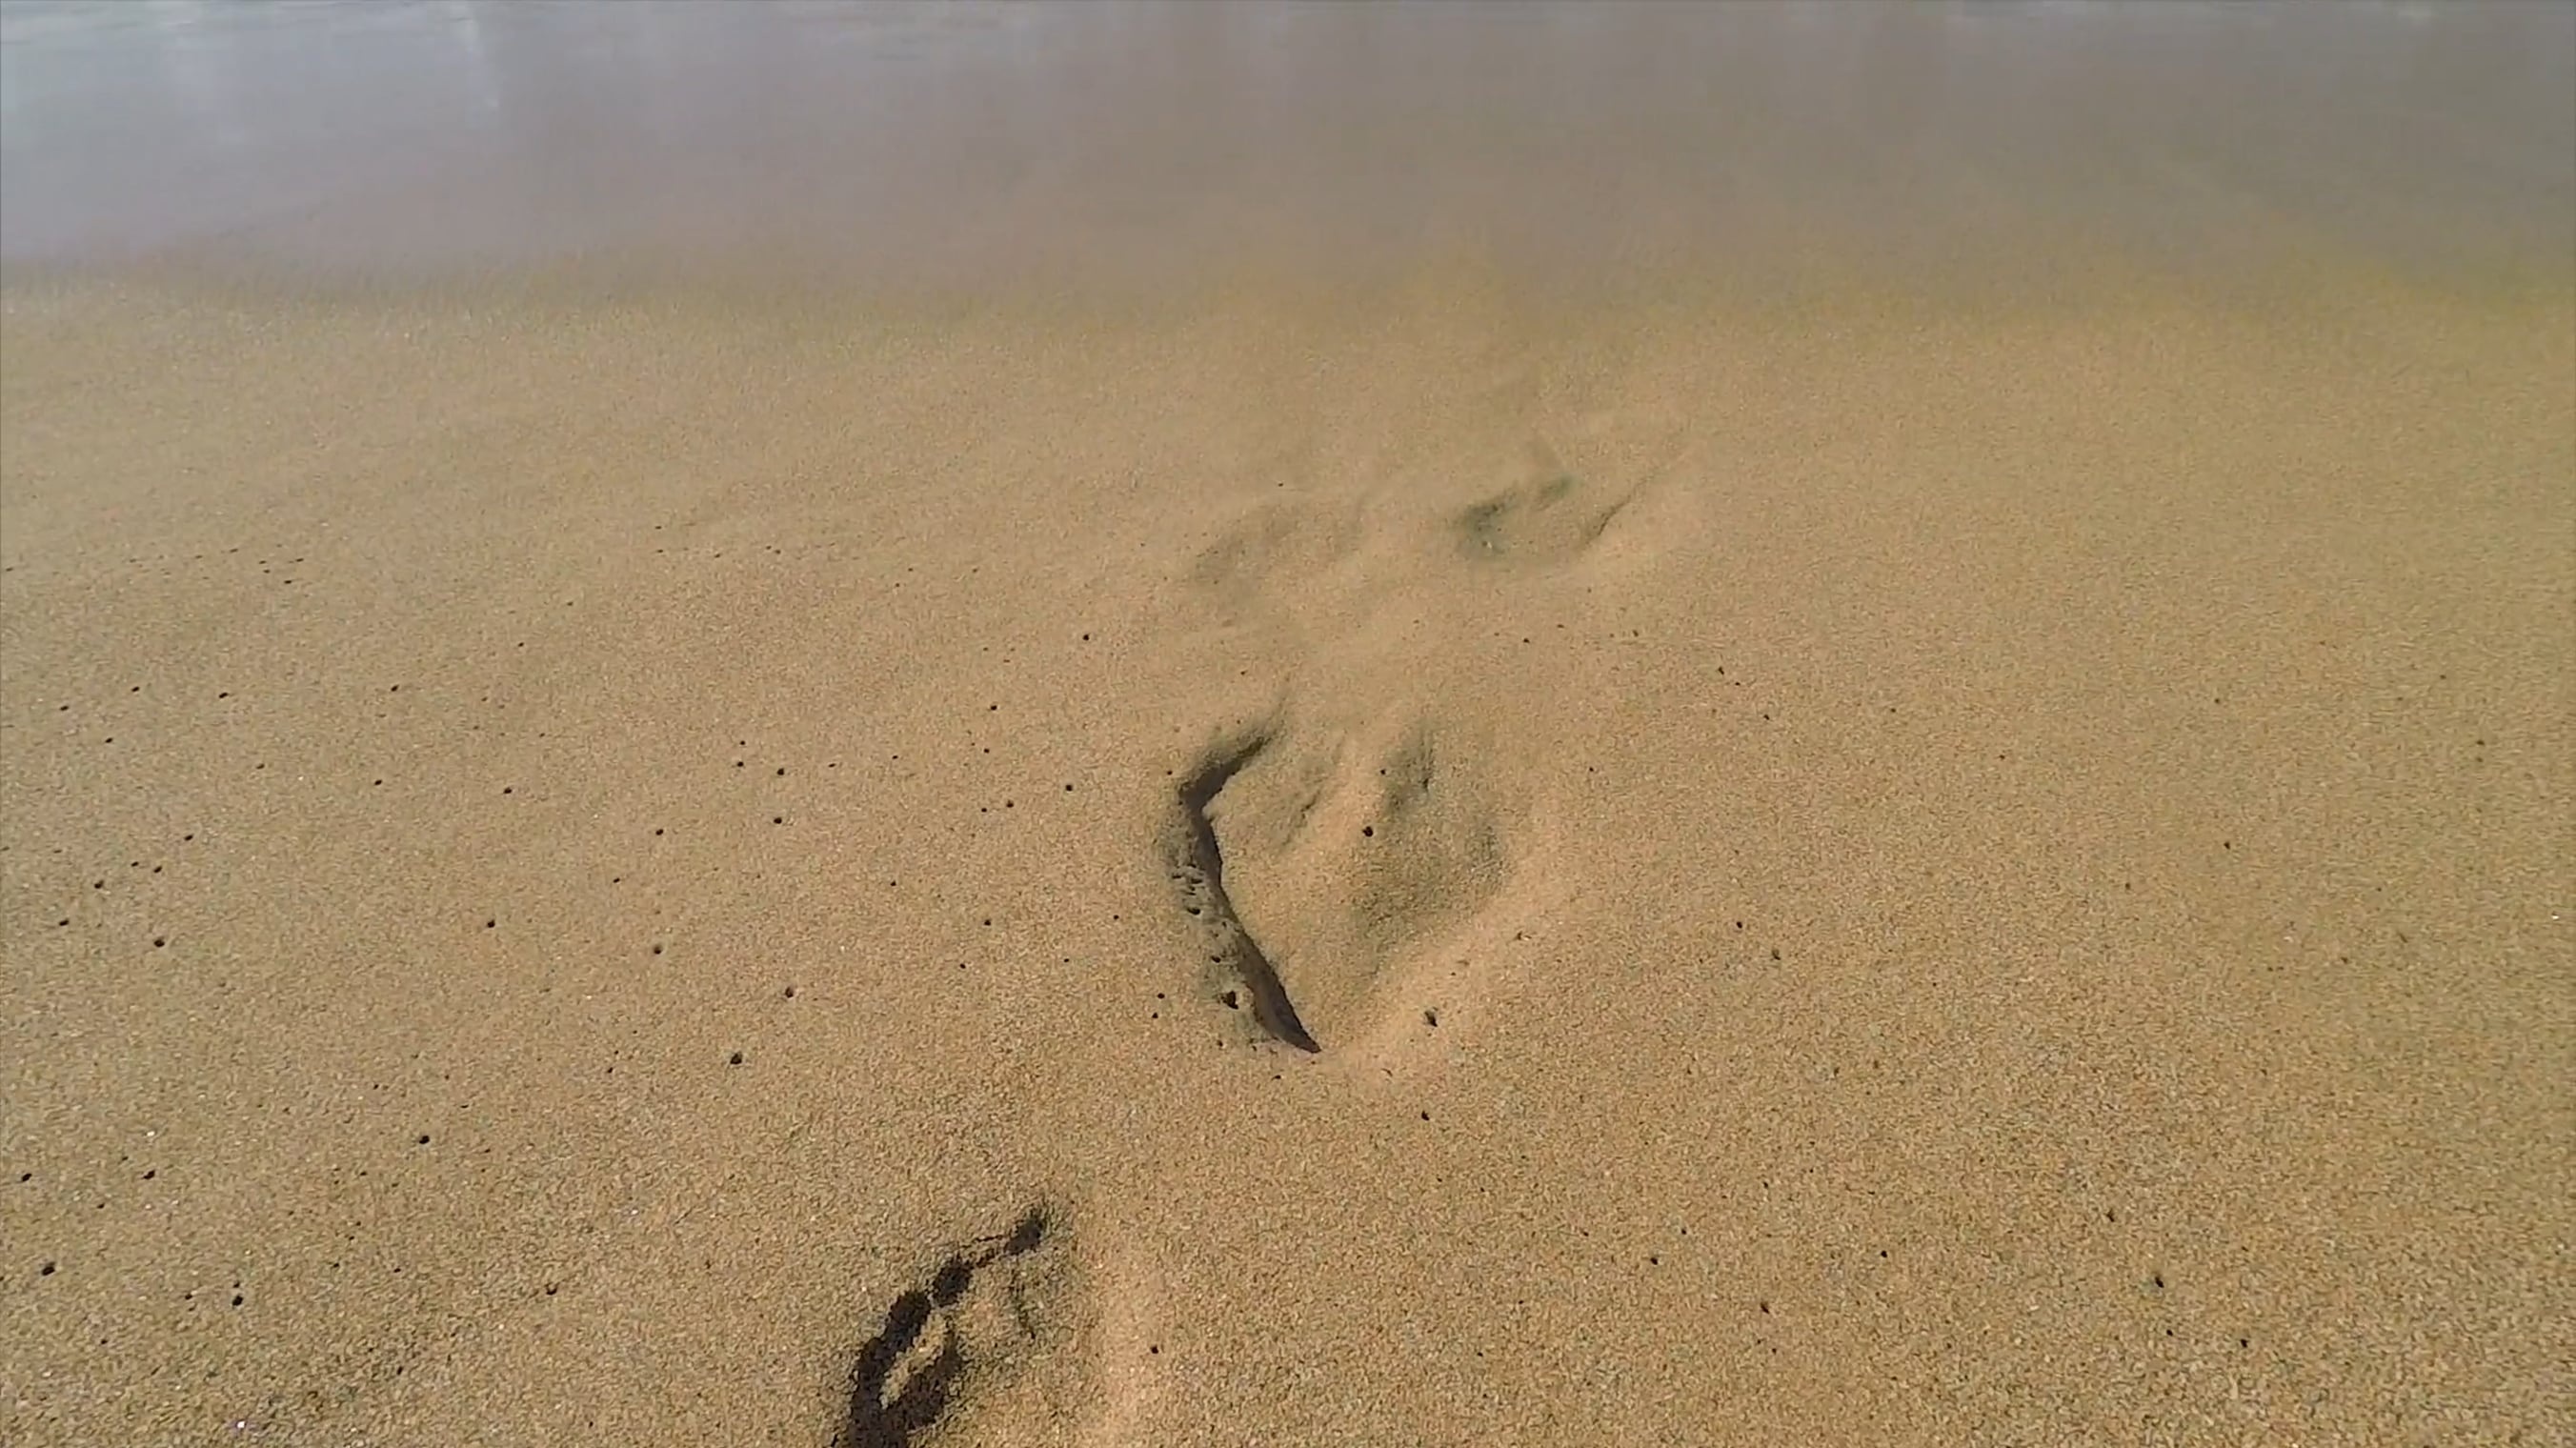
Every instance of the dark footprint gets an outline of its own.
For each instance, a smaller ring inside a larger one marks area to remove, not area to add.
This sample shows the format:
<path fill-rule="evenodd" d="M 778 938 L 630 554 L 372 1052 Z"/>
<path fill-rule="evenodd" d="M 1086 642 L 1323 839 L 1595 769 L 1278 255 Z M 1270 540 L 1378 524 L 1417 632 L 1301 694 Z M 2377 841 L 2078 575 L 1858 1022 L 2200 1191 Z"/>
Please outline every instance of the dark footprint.
<path fill-rule="evenodd" d="M 1216 746 L 1182 781 L 1176 798 L 1177 818 L 1167 830 L 1164 850 L 1185 913 L 1194 919 L 1208 960 L 1207 976 L 1214 999 L 1226 1008 L 1248 1012 L 1254 1024 L 1270 1038 L 1311 1053 L 1321 1048 L 1301 1022 L 1270 961 L 1240 921 L 1224 888 L 1222 852 L 1207 810 L 1229 781 L 1259 754 L 1270 740 L 1264 731 Z"/>
<path fill-rule="evenodd" d="M 1471 558 L 1494 560 L 1516 557 L 1543 559 L 1569 557 L 1596 541 L 1627 502 L 1624 498 L 1604 504 L 1587 496 L 1574 475 L 1558 472 L 1504 491 L 1461 511 L 1452 521 L 1461 551 Z"/>
<path fill-rule="evenodd" d="M 1032 1206 L 1008 1234 L 980 1239 L 949 1251 L 927 1283 L 899 1294 L 888 1308 L 882 1329 L 860 1348 L 850 1374 L 848 1411 L 832 1448 L 904 1448 L 945 1415 L 963 1378 L 997 1364 L 996 1357 L 1039 1336 L 1021 1280 L 1022 1261 L 1046 1243 L 1051 1223 L 1044 1206 Z M 969 1329 L 964 1319 L 976 1298 L 998 1297 L 1008 1315 L 996 1315 L 1012 1329 L 1001 1341 Z"/>

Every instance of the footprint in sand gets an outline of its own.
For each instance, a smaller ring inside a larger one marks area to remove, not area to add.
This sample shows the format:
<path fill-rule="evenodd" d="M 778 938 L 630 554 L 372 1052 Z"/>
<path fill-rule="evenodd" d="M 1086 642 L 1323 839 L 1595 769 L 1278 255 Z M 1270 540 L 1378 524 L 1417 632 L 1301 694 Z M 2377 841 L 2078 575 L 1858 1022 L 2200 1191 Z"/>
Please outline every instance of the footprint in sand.
<path fill-rule="evenodd" d="M 849 1376 L 847 1411 L 832 1448 L 900 1448 L 953 1432 L 971 1441 L 977 1422 L 1010 1413 L 1013 1398 L 1029 1398 L 1037 1420 L 1074 1394 L 1064 1379 L 1080 1370 L 1056 1352 L 1080 1334 L 1062 1228 L 1046 1206 L 1030 1207 L 1008 1231 L 949 1248 L 923 1282 L 899 1294 L 886 1309 L 881 1328 L 860 1347 Z M 1041 1367 L 1050 1355 L 1058 1359 L 1051 1374 Z"/>
<path fill-rule="evenodd" d="M 1219 1006 L 1241 1014 L 1253 1034 L 1307 1051 L 1372 1035 L 1389 1014 L 1415 1012 L 1411 988 L 1448 939 L 1470 924 L 1515 873 L 1501 813 L 1472 766 L 1477 750 L 1421 715 L 1396 713 L 1349 735 L 1261 728 L 1221 741 L 1183 778 L 1163 845 L 1172 880 L 1206 957 L 1206 992 Z"/>
<path fill-rule="evenodd" d="M 1245 1036 L 1317 1053 L 1327 1044 L 1384 1037 L 1389 1021 L 1418 1013 L 1431 975 L 1454 976 L 1459 952 L 1517 872 L 1504 807 L 1480 776 L 1481 742 L 1423 712 L 1395 708 L 1346 729 L 1260 725 L 1222 737 L 1183 772 L 1160 843 L 1163 861 L 1199 948 L 1206 997 L 1236 1017 Z M 1597 558 L 1613 566 L 1651 554 L 1653 544 L 1613 525 L 1642 497 L 1652 511 L 1666 491 L 1643 484 L 1618 492 L 1579 479 L 1543 439 L 1531 439 L 1513 484 L 1465 506 L 1410 514 L 1464 566 L 1535 576 Z M 1356 503 L 1341 511 L 1283 502 L 1261 506 L 1198 556 L 1189 579 L 1220 620 L 1235 623 L 1288 600 L 1274 593 L 1285 582 L 1310 591 L 1319 575 L 1365 571 L 1366 559 L 1418 573 L 1428 560 L 1411 548 L 1372 548 Z"/>
<path fill-rule="evenodd" d="M 1521 480 L 1447 515 L 1446 529 L 1453 552 L 1476 564 L 1539 566 L 1571 563 L 1596 548 L 1632 504 L 1665 491 L 1635 485 L 1615 492 L 1568 469 L 1546 442 L 1534 439 L 1529 445 Z"/>

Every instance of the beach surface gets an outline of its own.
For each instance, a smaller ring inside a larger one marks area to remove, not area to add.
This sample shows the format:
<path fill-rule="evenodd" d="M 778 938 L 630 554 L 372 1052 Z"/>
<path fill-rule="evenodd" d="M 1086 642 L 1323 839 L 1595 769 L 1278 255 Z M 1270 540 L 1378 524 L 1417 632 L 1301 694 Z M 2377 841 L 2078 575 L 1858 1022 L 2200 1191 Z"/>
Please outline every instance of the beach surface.
<path fill-rule="evenodd" d="M 0 7 L 0 1440 L 13 1444 L 2501 1444 L 2563 1435 L 2576 1345 L 2576 825 L 2576 113 L 2576 9 L 2102 7 L 866 10 L 772 7 Z"/>

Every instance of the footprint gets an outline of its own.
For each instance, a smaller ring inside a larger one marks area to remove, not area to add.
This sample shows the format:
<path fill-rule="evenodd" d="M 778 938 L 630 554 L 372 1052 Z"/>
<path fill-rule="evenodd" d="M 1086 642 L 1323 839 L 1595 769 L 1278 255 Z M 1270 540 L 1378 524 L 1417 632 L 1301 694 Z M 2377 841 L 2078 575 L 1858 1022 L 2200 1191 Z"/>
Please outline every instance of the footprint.
<path fill-rule="evenodd" d="M 1532 443 L 1528 479 L 1465 508 L 1451 518 L 1451 531 L 1461 553 L 1472 559 L 1495 562 L 1516 561 L 1549 562 L 1572 558 L 1597 541 L 1628 501 L 1628 497 L 1606 498 L 1565 469 L 1545 443 Z"/>
<path fill-rule="evenodd" d="M 1243 915 L 1269 946 L 1277 974 L 1326 1038 L 1344 1042 L 1367 1031 L 1427 950 L 1486 907 L 1513 874 L 1502 812 L 1477 762 L 1482 751 L 1468 730 L 1399 709 L 1347 735 L 1246 773 L 1227 817 L 1243 840 L 1236 893 Z"/>
<path fill-rule="evenodd" d="M 1485 908 L 1513 874 L 1501 817 L 1475 766 L 1474 742 L 1445 732 L 1425 716 L 1399 713 L 1356 736 L 1294 735 L 1268 729 L 1221 744 L 1192 774 L 1181 790 L 1171 876 L 1208 952 L 1211 991 L 1222 1005 L 1248 1012 L 1266 1036 L 1309 1050 L 1371 1032 L 1386 1011 L 1412 1009 L 1399 986 L 1436 947 Z M 1226 846 L 1218 842 L 1218 810 L 1222 810 Z"/>
<path fill-rule="evenodd" d="M 934 1429 L 953 1428 L 973 1396 L 1001 1388 L 1025 1369 L 1040 1350 L 1074 1336 L 1062 1289 L 1070 1258 L 1061 1248 L 1062 1231 L 1044 1204 L 1031 1206 L 1009 1231 L 950 1248 L 926 1280 L 898 1295 L 887 1309 L 881 1329 L 861 1346 L 850 1373 L 848 1409 L 832 1448 L 906 1448 Z"/>
<path fill-rule="evenodd" d="M 1322 1041 L 1374 1037 L 1399 1007 L 1400 984 L 1430 985 L 1437 945 L 1470 928 L 1515 875 L 1504 812 L 1488 786 L 1480 741 L 1399 706 L 1347 732 L 1266 724 L 1220 741 L 1184 772 L 1160 840 L 1164 866 L 1197 938 L 1207 996 L 1240 1018 L 1245 1035 L 1318 1053 Z M 1582 559 L 1585 574 L 1634 566 L 1653 555 L 1652 529 L 1627 528 L 1596 550 L 1621 513 L 1641 498 L 1655 512 L 1664 463 L 1594 446 L 1592 459 L 1631 483 L 1620 493 L 1581 481 L 1543 439 L 1529 442 L 1517 484 L 1460 510 L 1451 499 L 1401 509 L 1393 538 L 1373 532 L 1358 501 L 1341 510 L 1305 499 L 1254 506 L 1194 559 L 1188 574 L 1190 610 L 1231 625 L 1261 614 L 1289 621 L 1302 637 L 1347 662 L 1386 640 L 1384 612 L 1369 607 L 1381 593 L 1423 581 L 1422 528 L 1435 530 L 1474 566 L 1509 564 L 1518 584 L 1539 584 L 1551 566 Z"/>

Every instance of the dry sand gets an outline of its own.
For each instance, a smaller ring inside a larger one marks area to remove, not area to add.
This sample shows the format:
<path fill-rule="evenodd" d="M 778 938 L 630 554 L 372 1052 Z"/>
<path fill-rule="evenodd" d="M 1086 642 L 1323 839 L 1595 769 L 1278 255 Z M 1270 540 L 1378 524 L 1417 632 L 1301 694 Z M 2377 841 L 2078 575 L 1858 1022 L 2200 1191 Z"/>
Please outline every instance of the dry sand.
<path fill-rule="evenodd" d="M 1212 284 L 1159 299 L 461 284 L 341 290 L 22 271 L 0 330 L 0 1439 L 12 1444 L 2504 1443 L 2563 1434 L 2575 1344 L 2569 803 L 2576 784 L 2576 281 L 2561 262 L 2433 281 L 2313 256 L 2232 289 L 2118 268 L 2047 298 L 1857 285 L 1782 301 L 1688 277 L 1608 295 L 1449 266 L 1407 285 Z"/>

